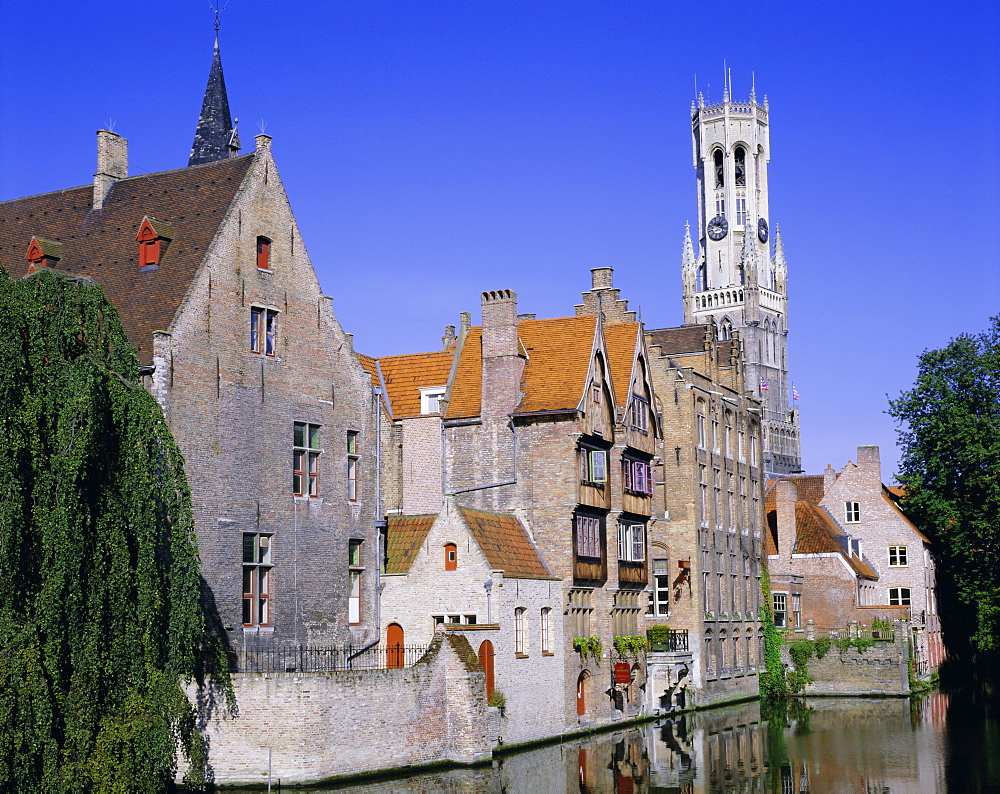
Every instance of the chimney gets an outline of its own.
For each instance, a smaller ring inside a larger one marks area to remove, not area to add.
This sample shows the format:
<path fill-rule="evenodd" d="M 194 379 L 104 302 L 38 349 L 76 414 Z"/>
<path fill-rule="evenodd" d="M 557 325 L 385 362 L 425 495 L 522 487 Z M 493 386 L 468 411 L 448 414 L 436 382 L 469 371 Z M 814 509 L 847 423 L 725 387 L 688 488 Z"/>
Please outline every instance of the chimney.
<path fill-rule="evenodd" d="M 456 340 L 455 325 L 446 325 L 444 334 L 442 337 L 442 350 L 446 352 L 453 350 L 455 348 Z"/>
<path fill-rule="evenodd" d="M 866 479 L 880 486 L 881 484 L 881 476 L 880 455 L 878 446 L 859 446 L 857 450 L 857 463 L 858 467 L 863 473 Z"/>
<path fill-rule="evenodd" d="M 592 278 L 592 290 L 613 289 L 613 268 L 609 267 L 591 268 Z"/>
<path fill-rule="evenodd" d="M 505 417 L 513 411 L 520 399 L 524 359 L 518 355 L 517 314 L 517 294 L 510 290 L 482 292 L 482 397 L 481 414 L 484 419 Z"/>
<path fill-rule="evenodd" d="M 97 130 L 98 152 L 97 171 L 94 177 L 93 209 L 99 209 L 103 208 L 105 200 L 116 181 L 127 178 L 128 174 L 128 152 L 127 139 L 107 130 Z"/>
<path fill-rule="evenodd" d="M 257 152 L 270 151 L 271 148 L 272 136 L 262 133 L 255 136 L 255 149 Z"/>
<path fill-rule="evenodd" d="M 829 463 L 823 473 L 823 492 L 824 496 L 828 493 L 830 489 L 835 482 L 837 477 L 836 472 Z"/>
<path fill-rule="evenodd" d="M 797 533 L 796 526 L 796 514 L 797 488 L 794 482 L 789 480 L 779 480 L 775 487 L 775 495 L 777 528 L 778 554 L 785 559 L 790 559 L 795 543 Z"/>

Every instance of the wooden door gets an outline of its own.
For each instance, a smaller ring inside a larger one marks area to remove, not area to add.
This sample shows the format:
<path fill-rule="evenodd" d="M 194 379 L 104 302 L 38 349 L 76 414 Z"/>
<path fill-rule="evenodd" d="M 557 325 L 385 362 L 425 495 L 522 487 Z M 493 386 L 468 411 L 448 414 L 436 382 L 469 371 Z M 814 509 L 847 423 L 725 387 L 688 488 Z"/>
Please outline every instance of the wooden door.
<path fill-rule="evenodd" d="M 396 669 L 404 667 L 404 632 L 401 626 L 394 623 L 387 626 L 386 639 L 387 660 L 386 667 L 392 669 Z"/>
<path fill-rule="evenodd" d="M 586 681 L 589 675 L 585 672 L 580 674 L 577 684 L 577 690 L 576 694 L 577 700 L 577 712 L 578 716 L 585 716 L 586 712 Z"/>
<path fill-rule="evenodd" d="M 481 643 L 478 653 L 479 660 L 485 672 L 486 695 L 488 699 L 494 691 L 494 650 L 491 641 L 486 640 Z"/>

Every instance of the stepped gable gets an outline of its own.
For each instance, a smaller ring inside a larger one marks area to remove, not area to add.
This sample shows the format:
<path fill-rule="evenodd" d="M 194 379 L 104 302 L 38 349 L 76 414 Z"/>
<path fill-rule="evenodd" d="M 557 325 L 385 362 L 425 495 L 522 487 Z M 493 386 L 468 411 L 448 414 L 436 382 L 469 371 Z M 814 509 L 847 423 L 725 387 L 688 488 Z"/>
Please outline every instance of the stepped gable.
<path fill-rule="evenodd" d="M 103 287 L 106 296 L 118 311 L 127 334 L 143 365 L 152 364 L 152 332 L 168 329 L 253 161 L 253 153 L 204 165 L 132 177 L 115 182 L 100 211 L 92 209 L 94 186 L 90 185 L 0 202 L 0 265 L 16 278 L 27 273 L 26 252 L 33 235 L 62 243 L 57 270 L 94 279 Z M 139 271 L 137 234 L 144 216 L 169 224 L 173 237 L 166 246 L 159 265 Z"/>
<path fill-rule="evenodd" d="M 377 359 L 363 354 L 357 353 L 357 357 L 363 369 L 370 377 L 373 388 L 381 388 L 381 384 L 378 372 Z"/>
<path fill-rule="evenodd" d="M 641 331 L 639 323 L 624 323 L 615 325 L 605 326 L 603 330 L 616 402 L 621 406 L 626 406 L 631 389 L 633 371 L 636 355 L 636 350 L 641 344 L 639 335 Z"/>
<path fill-rule="evenodd" d="M 592 315 L 561 318 L 521 320 L 517 325 L 520 355 L 527 356 L 521 386 L 523 395 L 514 414 L 561 413 L 576 411 L 583 395 L 593 347 L 597 318 Z M 477 326 L 469 329 L 461 353 L 451 393 L 447 419 L 479 417 L 481 410 L 482 372 L 482 328 Z"/>
<path fill-rule="evenodd" d="M 408 573 L 427 535 L 437 518 L 437 514 L 406 516 L 389 516 L 386 537 L 386 562 L 385 573 L 390 574 L 404 574 Z"/>
<path fill-rule="evenodd" d="M 520 521 L 510 513 L 494 513 L 459 507 L 458 510 L 493 569 L 503 570 L 506 578 L 551 578 L 551 574 L 543 562 Z"/>
<path fill-rule="evenodd" d="M 421 388 L 445 386 L 448 380 L 454 355 L 452 351 L 382 357 L 377 360 L 383 378 L 395 419 L 403 419 L 421 415 Z"/>

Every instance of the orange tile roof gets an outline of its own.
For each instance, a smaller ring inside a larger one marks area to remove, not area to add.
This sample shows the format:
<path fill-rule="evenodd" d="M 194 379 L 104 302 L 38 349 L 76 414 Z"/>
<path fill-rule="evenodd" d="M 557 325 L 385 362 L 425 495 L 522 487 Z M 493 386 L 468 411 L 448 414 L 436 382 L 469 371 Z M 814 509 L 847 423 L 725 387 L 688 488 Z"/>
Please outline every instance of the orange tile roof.
<path fill-rule="evenodd" d="M 395 419 L 417 416 L 421 414 L 420 388 L 446 386 L 454 357 L 454 352 L 448 351 L 383 357 L 378 359 Z"/>
<path fill-rule="evenodd" d="M 515 413 L 536 413 L 570 411 L 576 410 L 583 396 L 593 348 L 596 320 L 595 315 L 561 318 L 522 320 L 518 323 L 518 335 L 522 352 L 527 355 L 521 387 L 523 395 Z M 481 411 L 482 369 L 482 328 L 477 326 L 469 329 L 461 353 L 451 394 L 447 417 L 453 419 L 479 416 Z"/>
<path fill-rule="evenodd" d="M 436 513 L 428 515 L 402 516 L 389 516 L 386 537 L 386 574 L 407 574 L 429 531 L 437 518 Z"/>
<path fill-rule="evenodd" d="M 499 569 L 505 571 L 505 577 L 516 578 L 550 578 L 551 574 L 543 562 L 520 521 L 514 516 L 508 513 L 494 513 L 458 507 L 460 513 L 493 569 Z"/>
<path fill-rule="evenodd" d="M 633 370 L 637 349 L 640 345 L 640 323 L 623 323 L 604 327 L 604 333 L 616 402 L 620 407 L 626 405 L 631 388 Z"/>
<path fill-rule="evenodd" d="M 376 359 L 366 355 L 358 353 L 357 357 L 364 371 L 369 374 L 373 388 L 381 388 L 381 385 L 377 369 L 377 364 Z"/>

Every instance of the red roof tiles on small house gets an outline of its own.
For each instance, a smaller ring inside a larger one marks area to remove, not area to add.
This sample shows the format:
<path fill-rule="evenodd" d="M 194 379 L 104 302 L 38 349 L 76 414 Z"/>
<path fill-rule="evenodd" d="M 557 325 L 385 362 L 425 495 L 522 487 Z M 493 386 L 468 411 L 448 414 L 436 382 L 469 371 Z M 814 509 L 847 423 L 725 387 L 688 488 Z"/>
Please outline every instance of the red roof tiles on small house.
<path fill-rule="evenodd" d="M 458 510 L 493 569 L 503 570 L 506 578 L 550 578 L 551 574 L 543 562 L 520 521 L 514 516 L 508 513 L 495 513 L 459 507 Z"/>
<path fill-rule="evenodd" d="M 394 418 L 399 419 L 421 415 L 421 389 L 446 385 L 454 357 L 453 351 L 381 357 L 378 361 L 389 397 Z"/>
<path fill-rule="evenodd" d="M 386 562 L 385 573 L 390 574 L 404 574 L 408 573 L 433 524 L 437 518 L 436 514 L 409 516 L 389 516 L 386 537 Z"/>

